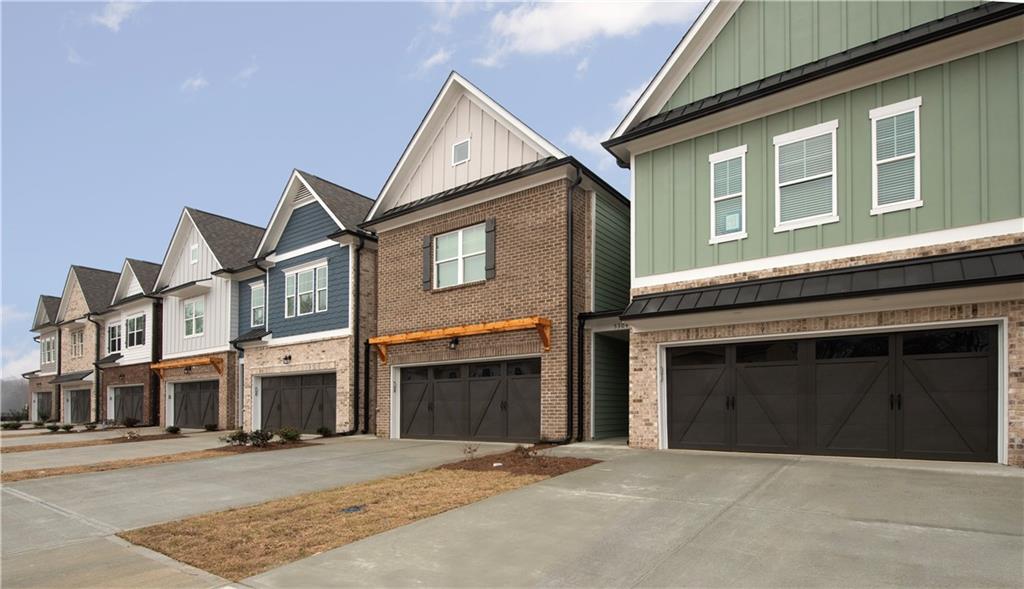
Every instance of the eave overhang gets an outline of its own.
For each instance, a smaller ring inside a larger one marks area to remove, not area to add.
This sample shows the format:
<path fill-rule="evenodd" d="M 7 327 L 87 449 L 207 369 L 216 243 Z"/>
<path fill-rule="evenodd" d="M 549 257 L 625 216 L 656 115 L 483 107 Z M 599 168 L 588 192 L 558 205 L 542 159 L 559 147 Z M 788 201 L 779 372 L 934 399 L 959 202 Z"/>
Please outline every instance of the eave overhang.
<path fill-rule="evenodd" d="M 191 298 L 202 295 L 210 291 L 212 287 L 212 278 L 193 281 L 172 287 L 164 289 L 158 293 L 162 297 L 169 297 L 183 299 Z"/>

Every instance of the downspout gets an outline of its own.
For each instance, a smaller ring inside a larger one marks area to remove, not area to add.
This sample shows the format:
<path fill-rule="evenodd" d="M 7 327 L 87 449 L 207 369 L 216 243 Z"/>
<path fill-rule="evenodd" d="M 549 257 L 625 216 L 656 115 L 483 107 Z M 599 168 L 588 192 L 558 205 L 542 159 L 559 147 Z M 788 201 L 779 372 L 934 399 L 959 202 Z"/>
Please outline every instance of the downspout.
<path fill-rule="evenodd" d="M 578 434 L 575 441 L 580 442 L 584 441 L 585 432 L 583 412 L 585 391 L 584 386 L 584 377 L 585 371 L 583 350 L 585 349 L 585 329 L 586 317 L 581 313 L 577 318 L 577 405 L 579 409 L 580 416 L 578 420 Z"/>
<path fill-rule="evenodd" d="M 93 422 L 100 422 L 100 388 L 101 384 L 100 375 L 100 369 L 97 361 L 100 357 L 100 342 L 102 333 L 101 324 L 94 319 L 91 313 L 86 315 L 86 319 L 96 326 L 96 334 L 94 346 L 94 388 L 93 386 L 94 397 L 95 417 Z"/>
<path fill-rule="evenodd" d="M 354 253 L 354 284 L 353 309 L 354 317 L 352 326 L 353 330 L 352 338 L 353 356 L 352 370 L 354 377 L 354 382 L 352 392 L 352 401 L 353 417 L 349 431 L 339 433 L 338 435 L 351 435 L 359 432 L 359 388 L 360 382 L 359 361 L 360 357 L 359 350 L 360 327 L 361 279 L 361 252 L 365 244 L 365 238 L 361 235 L 357 235 L 358 243 Z"/>
<path fill-rule="evenodd" d="M 53 410 L 53 402 L 51 399 L 51 419 L 55 419 L 58 422 L 62 422 L 62 407 L 63 403 L 62 394 L 62 385 L 56 384 L 53 393 L 56 400 L 56 411 Z M 62 363 L 61 342 L 61 327 L 57 325 L 55 345 L 56 369 L 56 376 L 59 377 L 62 373 L 61 367 Z"/>
<path fill-rule="evenodd" d="M 236 407 L 237 425 L 239 429 L 245 429 L 244 402 L 244 384 L 245 380 L 244 367 L 244 348 L 240 347 L 238 341 L 231 341 L 231 346 L 237 351 L 238 355 L 237 369 L 238 377 L 238 390 L 236 393 Z M 264 322 L 267 322 L 268 318 L 265 314 Z"/>
<path fill-rule="evenodd" d="M 151 363 L 159 362 L 162 358 L 162 298 L 153 298 L 152 310 L 151 343 Z M 152 425 L 160 426 L 160 413 L 159 408 L 160 402 L 163 398 L 162 383 L 160 377 L 156 371 L 150 370 L 150 418 Z M 156 337 L 158 324 L 160 328 L 160 337 Z"/>
<path fill-rule="evenodd" d="M 368 339 L 364 341 L 364 377 L 363 388 L 364 404 L 365 408 L 364 412 L 363 433 L 369 433 L 370 428 L 369 423 L 370 391 L 370 380 L 371 360 L 372 354 L 371 345 Z"/>
<path fill-rule="evenodd" d="M 559 443 L 567 443 L 573 440 L 573 394 L 574 368 L 573 359 L 574 347 L 573 328 L 575 316 L 574 307 L 574 191 L 582 183 L 582 174 L 578 164 L 573 164 L 576 171 L 576 179 L 567 187 L 566 198 L 566 319 L 566 435 Z"/>

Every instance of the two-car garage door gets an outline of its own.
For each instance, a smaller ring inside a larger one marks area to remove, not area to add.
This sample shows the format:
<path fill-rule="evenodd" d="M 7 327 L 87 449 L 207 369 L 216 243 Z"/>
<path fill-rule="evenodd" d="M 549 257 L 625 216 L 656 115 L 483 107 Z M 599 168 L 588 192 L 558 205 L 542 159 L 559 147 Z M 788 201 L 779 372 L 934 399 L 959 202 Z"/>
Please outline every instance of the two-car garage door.
<path fill-rule="evenodd" d="M 668 447 L 686 448 L 981 461 L 996 461 L 997 345 L 995 329 L 988 327 L 900 333 L 670 348 L 667 352 L 667 405 Z"/>

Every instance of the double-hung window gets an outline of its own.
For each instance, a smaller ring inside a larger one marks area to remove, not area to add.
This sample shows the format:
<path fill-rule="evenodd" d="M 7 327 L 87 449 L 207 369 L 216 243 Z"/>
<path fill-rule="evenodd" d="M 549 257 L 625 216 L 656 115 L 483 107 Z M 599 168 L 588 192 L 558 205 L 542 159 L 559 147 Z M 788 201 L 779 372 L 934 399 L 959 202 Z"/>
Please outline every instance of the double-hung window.
<path fill-rule="evenodd" d="M 434 238 L 434 288 L 442 288 L 486 280 L 486 224 L 480 224 L 439 235 Z"/>
<path fill-rule="evenodd" d="M 709 155 L 711 179 L 711 226 L 709 243 L 713 244 L 732 240 L 746 238 L 745 215 L 745 155 L 748 148 L 744 145 Z"/>
<path fill-rule="evenodd" d="M 46 364 L 55 362 L 56 359 L 55 354 L 55 338 L 49 337 L 41 340 L 41 363 Z"/>
<path fill-rule="evenodd" d="M 76 358 L 84 356 L 84 330 L 78 330 L 71 333 L 71 357 Z"/>
<path fill-rule="evenodd" d="M 251 328 L 265 325 L 265 287 L 263 282 L 259 282 L 251 285 L 250 324 Z"/>
<path fill-rule="evenodd" d="M 872 127 L 873 179 L 873 202 L 871 214 L 875 215 L 919 206 L 923 204 L 920 193 L 920 163 L 918 153 L 919 110 L 922 98 L 918 97 L 906 101 L 873 109 L 869 113 Z"/>
<path fill-rule="evenodd" d="M 203 335 L 205 318 L 204 299 L 200 297 L 185 301 L 184 306 L 184 337 L 194 337 Z"/>
<path fill-rule="evenodd" d="M 107 350 L 108 354 L 109 354 L 121 351 L 122 344 L 121 323 L 107 325 L 107 343 L 108 341 Z"/>
<path fill-rule="evenodd" d="M 288 273 L 285 277 L 285 317 L 290 317 L 306 315 L 316 312 L 326 311 L 328 304 L 328 267 L 325 262 L 313 267 L 308 267 Z"/>
<path fill-rule="evenodd" d="M 199 248 L 198 244 L 192 244 L 189 249 L 189 258 L 190 264 L 197 264 L 199 256 Z"/>
<path fill-rule="evenodd" d="M 145 313 L 127 318 L 125 322 L 126 332 L 126 347 L 130 348 L 143 345 L 145 344 L 146 317 Z M 200 319 L 200 326 L 202 323 L 202 319 Z"/>
<path fill-rule="evenodd" d="M 774 137 L 776 170 L 775 232 L 829 223 L 838 221 L 836 167 L 836 133 L 839 121 L 835 120 Z"/>

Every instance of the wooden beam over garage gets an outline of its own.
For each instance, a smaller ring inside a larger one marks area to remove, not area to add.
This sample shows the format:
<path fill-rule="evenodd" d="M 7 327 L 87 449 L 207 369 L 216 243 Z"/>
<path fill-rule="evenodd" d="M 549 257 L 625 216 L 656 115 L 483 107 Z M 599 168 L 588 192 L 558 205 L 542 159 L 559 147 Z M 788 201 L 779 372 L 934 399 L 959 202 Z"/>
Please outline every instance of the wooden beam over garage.
<path fill-rule="evenodd" d="M 478 335 L 537 329 L 545 352 L 550 351 L 551 341 L 551 319 L 536 316 L 528 317 L 484 323 L 472 324 L 429 330 L 409 332 L 385 336 L 370 338 L 369 343 L 377 348 L 381 362 L 387 365 L 387 346 L 419 342 L 433 341 Z"/>
<path fill-rule="evenodd" d="M 224 359 L 218 356 L 201 356 L 195 357 L 167 360 L 156 363 L 150 365 L 151 369 L 157 371 L 161 378 L 163 378 L 165 370 L 179 368 L 186 368 L 195 366 L 210 365 L 220 374 L 223 375 L 223 369 Z"/>

